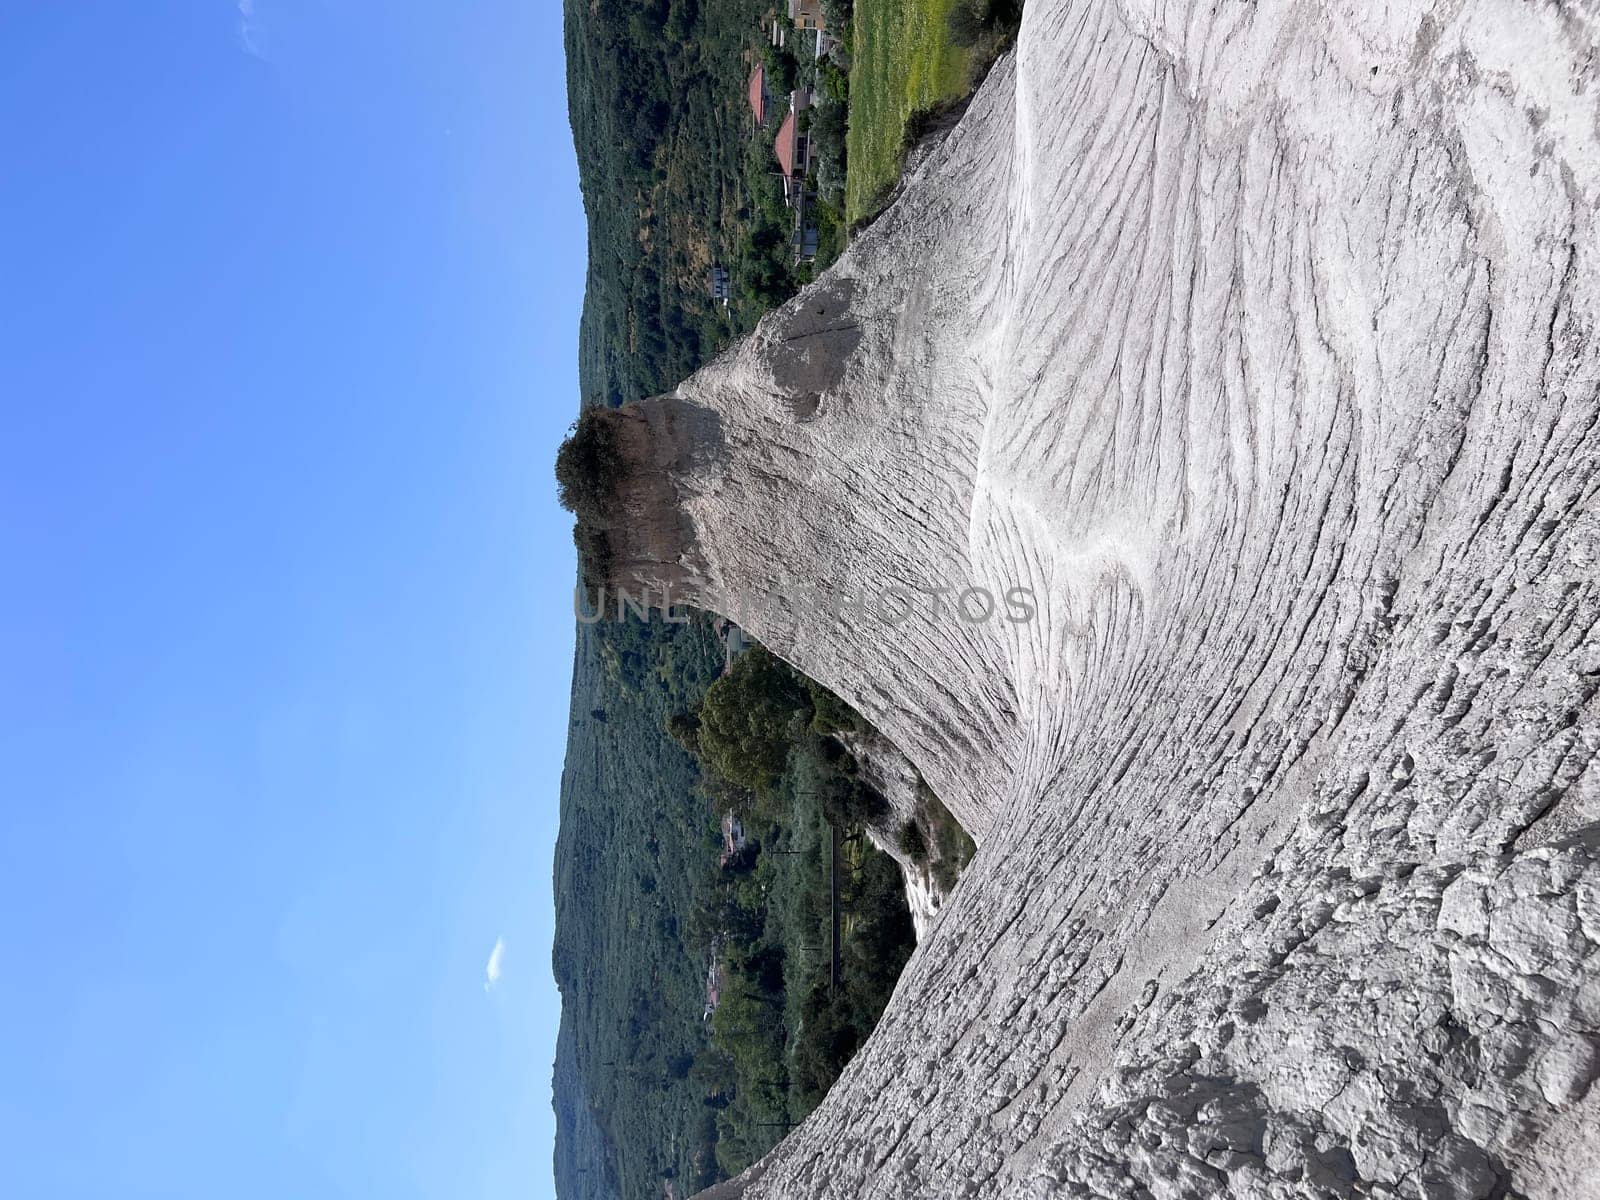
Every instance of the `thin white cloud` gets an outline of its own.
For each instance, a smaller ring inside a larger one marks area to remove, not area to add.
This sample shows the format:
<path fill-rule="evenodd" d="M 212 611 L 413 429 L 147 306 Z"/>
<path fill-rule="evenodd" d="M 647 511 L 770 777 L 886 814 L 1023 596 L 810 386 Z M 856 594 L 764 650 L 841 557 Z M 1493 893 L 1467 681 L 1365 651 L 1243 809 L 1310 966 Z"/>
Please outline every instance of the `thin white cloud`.
<path fill-rule="evenodd" d="M 485 977 L 484 988 L 486 992 L 491 990 L 500 982 L 505 951 L 505 943 L 503 937 L 497 937 L 485 968 Z"/>
<path fill-rule="evenodd" d="M 240 47 L 248 54 L 259 59 L 265 59 L 260 36 L 260 26 L 257 19 L 256 0 L 237 0 L 236 6 L 238 15 L 236 33 Z"/>

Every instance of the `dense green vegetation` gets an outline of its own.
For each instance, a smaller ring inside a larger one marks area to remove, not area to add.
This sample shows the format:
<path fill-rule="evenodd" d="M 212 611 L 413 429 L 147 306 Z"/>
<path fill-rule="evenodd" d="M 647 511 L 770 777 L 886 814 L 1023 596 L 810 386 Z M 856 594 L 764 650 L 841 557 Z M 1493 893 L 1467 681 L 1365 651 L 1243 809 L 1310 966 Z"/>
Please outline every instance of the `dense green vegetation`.
<path fill-rule="evenodd" d="M 660 390 L 690 373 L 757 318 L 766 301 L 748 302 L 739 294 L 726 312 L 709 294 L 706 277 L 713 263 L 736 264 L 750 222 L 745 165 L 751 122 L 744 98 L 761 8 L 750 0 L 566 0 L 565 34 L 570 113 L 589 228 L 589 267 L 580 337 L 580 376 L 587 401 L 613 405 Z"/>
<path fill-rule="evenodd" d="M 723 650 L 704 619 L 687 625 L 631 621 L 579 626 L 574 666 L 571 727 L 562 784 L 560 830 L 556 847 L 554 972 L 563 996 L 554 1085 L 557 1114 L 556 1184 L 563 1198 L 659 1196 L 666 1180 L 676 1180 L 681 1195 L 715 1179 L 715 1111 L 703 1105 L 708 1091 L 689 1069 L 708 1048 L 708 1032 L 701 1024 L 707 942 L 695 915 L 710 906 L 706 865 L 717 861 L 716 815 L 696 789 L 695 761 L 661 733 L 666 717 L 696 704 L 722 664 Z"/>
<path fill-rule="evenodd" d="M 843 248 L 845 76 L 838 68 L 819 68 L 808 49 L 775 49 L 761 24 L 774 10 L 753 0 L 566 0 L 565 33 L 570 111 L 589 228 L 589 266 L 580 336 L 580 375 L 587 403 L 617 404 L 660 391 L 686 376 L 791 294 Z M 776 179 L 772 143 L 777 121 L 756 132 L 746 98 L 749 75 L 758 59 L 766 62 L 774 105 L 786 105 L 790 86 L 814 85 L 818 106 L 803 117 L 824 157 L 811 179 L 819 194 L 822 246 L 816 267 L 793 266 L 790 217 Z M 714 263 L 729 267 L 735 288 L 727 309 L 709 296 L 708 273 Z"/>
<path fill-rule="evenodd" d="M 834 696 L 757 646 L 739 657 L 693 710 L 670 724 L 699 756 L 712 795 L 739 817 L 749 842 L 717 868 L 706 890 L 714 899 L 697 924 L 711 936 L 722 975 L 721 1001 L 711 1019 L 711 1054 L 695 1064 L 718 1100 L 716 1161 L 730 1175 L 750 1164 L 816 1106 L 879 1018 L 915 940 L 897 866 L 863 839 L 859 823 L 883 817 L 888 804 L 860 775 L 859 764 L 833 734 L 865 730 L 860 718 Z M 835 830 L 843 843 L 838 884 L 843 931 L 840 979 L 832 975 L 833 850 Z"/>
<path fill-rule="evenodd" d="M 589 268 L 580 333 L 580 373 L 587 403 L 616 404 L 661 390 L 692 372 L 843 251 L 847 226 L 872 213 L 899 176 L 906 124 L 917 110 L 966 93 L 975 69 L 998 53 L 1021 11 L 1018 0 L 855 0 L 829 0 L 828 19 L 845 44 L 820 65 L 811 57 L 810 38 L 794 36 L 787 51 L 773 48 L 762 24 L 775 10 L 754 0 L 565 0 L 569 103 L 589 229 Z M 773 172 L 772 138 L 777 122 L 755 132 L 746 99 L 749 73 L 759 58 L 766 63 L 774 104 L 783 105 L 790 85 L 812 86 L 815 106 L 800 118 L 819 156 L 811 177 L 820 242 L 816 266 L 795 268 L 791 260 L 791 219 Z M 735 287 L 727 309 L 710 297 L 706 280 L 712 264 L 729 266 Z"/>
<path fill-rule="evenodd" d="M 978 72 L 984 71 L 1015 38 L 1021 23 L 1023 0 L 955 0 L 945 22 L 953 44 L 969 53 L 969 58 Z"/>
<path fill-rule="evenodd" d="M 766 41 L 761 48 L 774 115 L 765 128 L 752 135 L 746 158 L 745 179 L 749 194 L 748 227 L 738 261 L 738 283 L 747 307 L 762 309 L 778 305 L 838 257 L 844 248 L 843 208 L 846 183 L 846 138 L 848 87 L 846 72 L 836 63 L 814 58 L 814 41 L 789 27 L 790 47 L 778 48 Z M 815 197 L 806 211 L 819 232 L 818 252 L 814 263 L 795 265 L 792 250 L 794 214 L 784 201 L 782 184 L 776 172 L 775 137 L 794 88 L 810 89 L 812 104 L 797 115 L 797 128 L 811 140 L 815 159 L 806 177 L 807 190 Z M 778 22 L 788 27 L 787 17 Z"/>
<path fill-rule="evenodd" d="M 606 515 L 607 504 L 622 474 L 623 464 L 620 452 L 615 443 L 615 430 L 608 422 L 599 419 L 599 409 L 591 407 L 583 411 L 560 448 L 555 467 L 559 501 L 563 507 L 582 518 L 603 519 Z"/>
<path fill-rule="evenodd" d="M 558 1188 L 563 1196 L 658 1196 L 669 1181 L 680 1196 L 744 1168 L 815 1107 L 877 1020 L 915 943 L 897 866 L 861 838 L 858 821 L 882 817 L 885 806 L 834 734 L 866 729 L 849 707 L 757 646 L 723 670 L 724 650 L 705 617 L 684 625 L 630 620 L 580 627 L 557 859 L 555 973 L 564 998 L 556 1067 Z M 843 840 L 839 893 L 843 933 L 839 985 L 831 971 L 833 829 Z M 720 817 L 736 812 L 747 839 L 737 853 L 723 856 Z M 720 1004 L 705 1022 L 707 966 L 720 968 Z M 722 776 L 712 762 L 734 763 L 738 781 Z"/>
<path fill-rule="evenodd" d="M 624 463 L 616 441 L 616 427 L 601 419 L 602 406 L 586 405 L 558 452 L 555 470 L 560 504 L 580 519 L 574 527 L 574 539 L 578 551 L 583 585 L 592 596 L 609 576 L 613 553 L 609 533 L 612 501 L 624 473 Z"/>

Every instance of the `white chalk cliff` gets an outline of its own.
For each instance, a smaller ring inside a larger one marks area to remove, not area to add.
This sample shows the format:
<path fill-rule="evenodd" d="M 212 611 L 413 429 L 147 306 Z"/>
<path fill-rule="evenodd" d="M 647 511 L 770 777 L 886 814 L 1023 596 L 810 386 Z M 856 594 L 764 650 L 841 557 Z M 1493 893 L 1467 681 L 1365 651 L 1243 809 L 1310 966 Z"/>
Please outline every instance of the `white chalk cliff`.
<path fill-rule="evenodd" d="M 899 200 L 820 281 L 675 392 L 615 416 L 631 470 L 611 536 L 618 580 L 675 580 L 851 702 L 892 739 L 980 842 L 979 854 L 905 973 L 880 1026 L 815 1115 L 719 1197 L 1600 1197 L 1600 484 L 1599 7 L 1532 0 L 1030 0 L 1016 53 L 998 63 L 960 124 L 915 166 Z M 1036 620 L 931 618 L 929 599 L 900 622 L 767 600 L 802 585 L 879 596 L 892 587 L 1036 591 Z"/>

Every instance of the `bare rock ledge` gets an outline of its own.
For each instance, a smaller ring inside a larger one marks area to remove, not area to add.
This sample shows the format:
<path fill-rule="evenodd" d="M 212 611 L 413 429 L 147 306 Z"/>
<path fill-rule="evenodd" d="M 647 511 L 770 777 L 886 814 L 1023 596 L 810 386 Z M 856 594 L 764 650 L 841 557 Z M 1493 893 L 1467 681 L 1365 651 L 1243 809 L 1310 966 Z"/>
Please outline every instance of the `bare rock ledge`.
<path fill-rule="evenodd" d="M 979 855 L 908 967 L 881 1025 L 815 1115 L 718 1197 L 1600 1197 L 1600 636 L 1600 402 L 1596 4 L 1526 0 L 1030 0 L 1017 51 L 996 66 L 958 127 L 916 165 L 898 201 L 823 278 L 679 389 L 616 414 L 629 467 L 611 534 L 619 583 L 664 582 L 726 614 L 871 717 L 980 841 Z M 1019 587 L 1038 597 L 1034 620 L 932 618 L 930 591 Z M 922 589 L 914 615 L 898 621 L 782 600 L 803 585 L 858 597 Z"/>

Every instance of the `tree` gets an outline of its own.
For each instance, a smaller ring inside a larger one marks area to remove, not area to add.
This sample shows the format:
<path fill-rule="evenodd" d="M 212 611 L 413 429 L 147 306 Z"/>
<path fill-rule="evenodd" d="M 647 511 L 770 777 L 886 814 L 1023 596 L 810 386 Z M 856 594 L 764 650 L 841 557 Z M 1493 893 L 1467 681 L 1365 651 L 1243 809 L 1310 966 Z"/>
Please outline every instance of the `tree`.
<path fill-rule="evenodd" d="M 740 268 L 743 292 L 751 302 L 764 307 L 773 307 L 786 301 L 796 291 L 796 283 L 791 263 L 789 235 L 781 222 L 781 217 L 771 217 L 763 212 L 761 219 L 747 234 L 742 247 Z"/>
<path fill-rule="evenodd" d="M 737 658 L 731 668 L 709 688 L 701 705 L 698 742 L 707 766 L 737 785 L 760 791 L 772 789 L 786 765 L 792 738 L 791 726 L 798 716 L 808 721 L 812 716 L 810 696 L 793 671 L 763 648 L 757 646 Z"/>
<path fill-rule="evenodd" d="M 953 45 L 971 49 L 983 35 L 987 21 L 989 5 L 982 0 L 959 0 L 950 8 L 947 20 L 948 37 Z"/>
<path fill-rule="evenodd" d="M 617 441 L 615 419 L 609 410 L 595 405 L 584 409 L 558 451 L 556 463 L 559 503 L 581 519 L 604 518 L 613 502 L 616 487 L 624 472 L 624 464 Z"/>
<path fill-rule="evenodd" d="M 697 13 L 697 6 L 694 0 L 677 0 L 670 8 L 665 31 L 668 41 L 672 43 L 688 42 Z"/>
<path fill-rule="evenodd" d="M 807 679 L 806 688 L 810 695 L 814 712 L 811 727 L 818 734 L 829 734 L 844 731 L 855 733 L 863 732 L 867 724 L 852 708 L 826 687 Z"/>
<path fill-rule="evenodd" d="M 825 780 L 818 798 L 823 815 L 833 825 L 844 827 L 875 823 L 888 814 L 890 807 L 885 797 L 875 788 L 858 777 L 834 775 Z"/>
<path fill-rule="evenodd" d="M 798 64 L 794 55 L 787 48 L 775 46 L 766 42 L 763 46 L 763 53 L 767 84 L 772 94 L 784 95 L 794 90 L 798 76 Z"/>
<path fill-rule="evenodd" d="M 683 712 L 670 715 L 665 723 L 666 731 L 684 750 L 693 755 L 698 755 L 700 751 L 699 741 L 700 719 L 694 712 Z"/>

